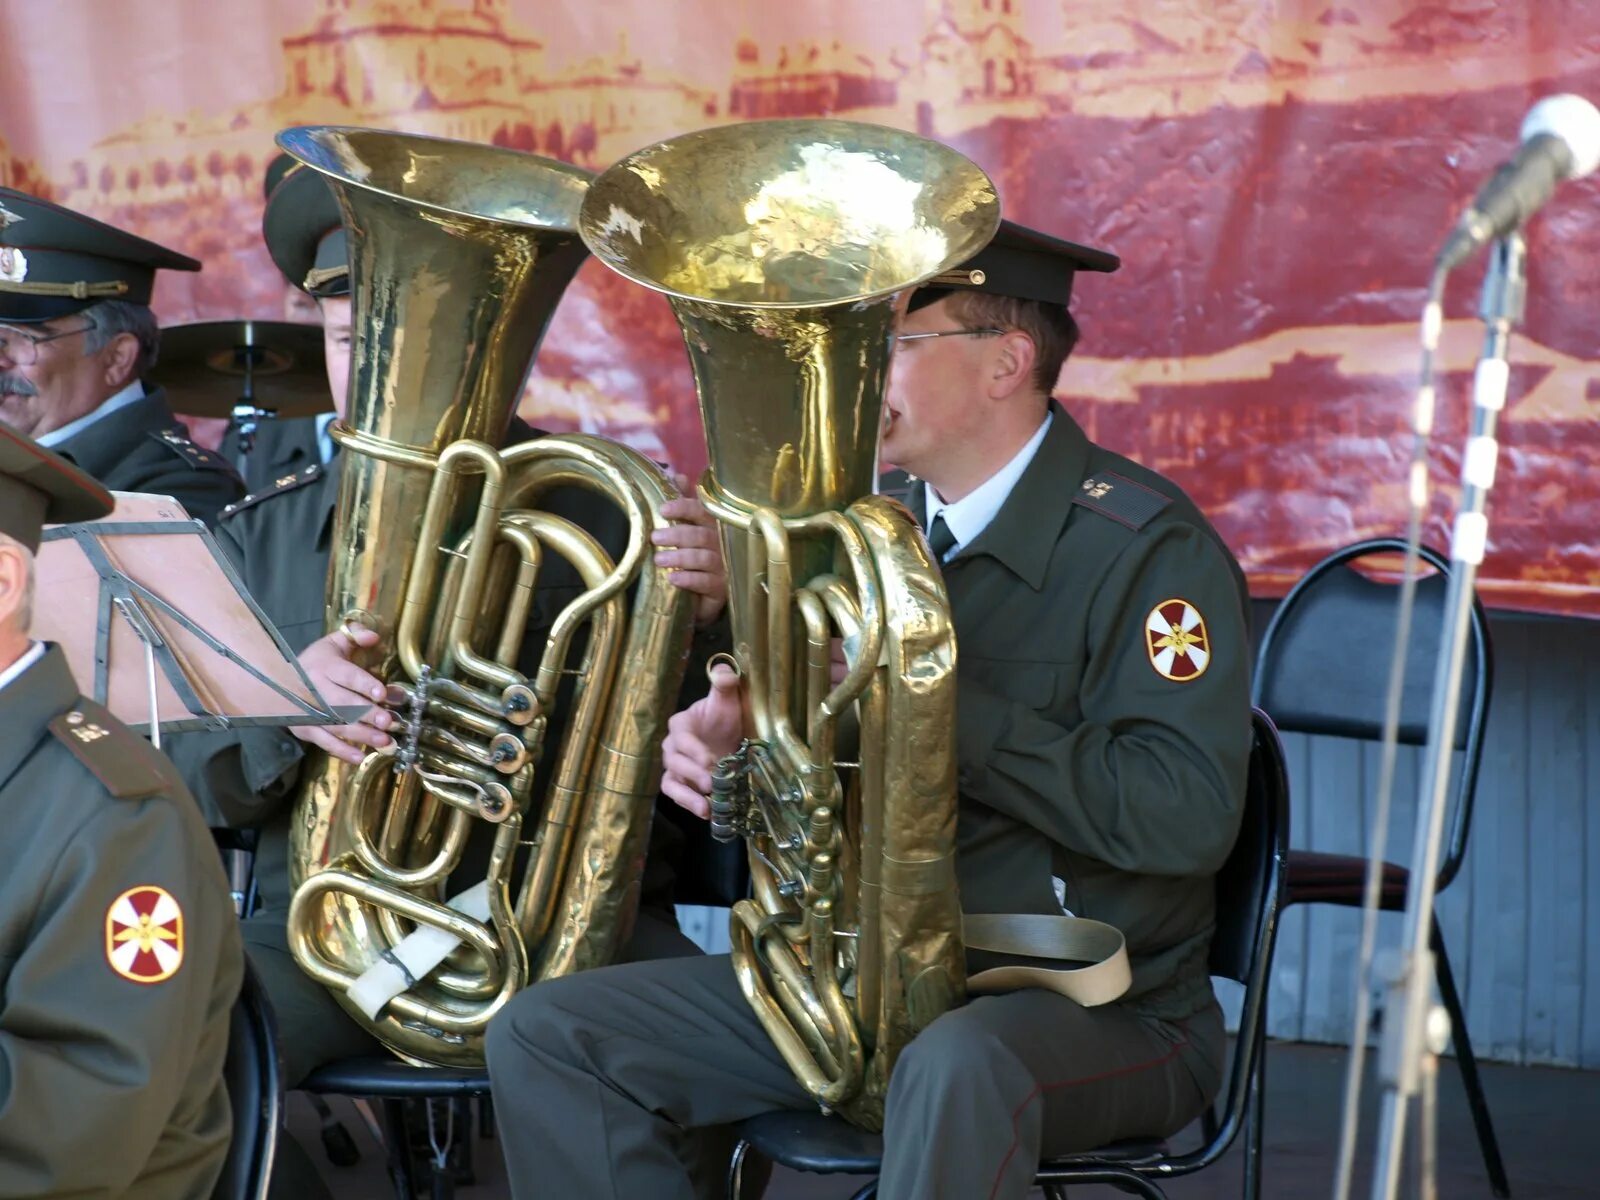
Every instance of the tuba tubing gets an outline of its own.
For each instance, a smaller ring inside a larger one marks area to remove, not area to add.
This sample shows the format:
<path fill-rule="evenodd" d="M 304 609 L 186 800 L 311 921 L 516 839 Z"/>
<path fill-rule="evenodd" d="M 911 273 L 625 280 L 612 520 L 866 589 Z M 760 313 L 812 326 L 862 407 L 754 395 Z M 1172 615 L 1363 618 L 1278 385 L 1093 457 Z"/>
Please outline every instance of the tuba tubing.
<path fill-rule="evenodd" d="M 321 126 L 284 130 L 278 145 L 329 181 L 342 210 L 349 245 L 355 330 L 348 418 L 332 427 L 343 452 L 325 615 L 328 631 L 353 622 L 378 631 L 381 645 L 362 664 L 387 682 L 405 718 L 392 746 L 354 767 L 313 751 L 302 773 L 291 837 L 289 943 L 297 962 L 381 1041 L 412 1062 L 477 1067 L 487 1021 L 527 983 L 611 961 L 632 929 L 655 792 L 660 741 L 683 674 L 692 603 L 654 564 L 647 538 L 675 490 L 654 464 L 619 444 L 583 435 L 549 436 L 499 451 L 550 315 L 586 252 L 574 228 L 589 174 L 567 164 L 493 147 L 373 130 Z M 628 545 L 615 562 L 591 533 L 539 505 L 554 487 L 597 491 L 625 515 Z M 523 646 L 540 573 L 564 559 L 582 584 L 540 648 Z M 410 934 L 426 926 L 460 944 L 419 980 L 391 962 Z M 369 1018 L 348 991 L 371 970 L 392 971 L 399 989 Z M 463 856 L 487 842 L 483 920 L 448 903 L 474 885 Z M 562 682 L 575 675 L 563 738 L 549 745 Z"/>
<path fill-rule="evenodd" d="M 868 1128 L 880 1128 L 890 1070 L 911 1037 L 964 996 L 965 973 L 954 865 L 956 794 L 952 739 L 956 647 L 941 576 L 907 511 L 871 494 L 897 295 L 969 259 L 999 226 L 998 198 L 984 172 L 954 150 L 900 131 L 838 120 L 749 122 L 686 135 L 637 151 L 597 177 L 584 198 L 578 229 L 591 252 L 608 267 L 667 296 L 680 324 L 695 379 L 710 463 L 698 493 L 719 523 L 729 580 L 735 659 L 752 711 L 750 739 L 715 772 L 712 834 L 748 842 L 753 893 L 731 916 L 732 959 L 741 988 L 792 1071 L 817 1102 Z M 843 636 L 850 668 L 839 686 L 829 685 L 830 641 Z M 859 732 L 858 761 L 841 761 L 840 745 L 851 730 Z"/>

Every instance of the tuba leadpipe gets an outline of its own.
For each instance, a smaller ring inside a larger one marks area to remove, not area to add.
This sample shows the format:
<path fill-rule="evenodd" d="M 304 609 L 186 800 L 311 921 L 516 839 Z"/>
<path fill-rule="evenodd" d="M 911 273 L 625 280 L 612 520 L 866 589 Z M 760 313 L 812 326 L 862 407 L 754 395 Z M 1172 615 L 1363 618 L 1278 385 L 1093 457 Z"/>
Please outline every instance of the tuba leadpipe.
<path fill-rule="evenodd" d="M 344 453 L 325 611 L 329 631 L 354 622 L 380 632 L 381 642 L 361 663 L 388 684 L 404 720 L 393 745 L 353 766 L 314 752 L 303 773 L 291 843 L 290 947 L 300 965 L 394 1052 L 420 1063 L 479 1065 L 487 1021 L 528 982 L 611 961 L 632 926 L 654 797 L 660 738 L 682 675 L 691 603 L 654 564 L 648 537 L 675 491 L 656 466 L 625 447 L 587 435 L 550 436 L 499 450 L 550 315 L 585 253 L 574 224 L 590 175 L 566 164 L 493 147 L 373 130 L 310 126 L 280 133 L 280 146 L 329 180 L 342 209 L 349 245 L 355 332 L 348 418 L 332 427 Z M 427 926 L 460 943 L 439 964 L 370 1011 L 349 992 L 410 935 Z M 626 549 L 615 561 L 590 532 L 538 505 L 556 487 L 594 490 L 622 510 L 629 528 Z M 539 576 L 554 557 L 569 563 L 582 590 L 555 619 L 535 670 L 518 669 Z M 480 886 L 466 889 L 460 867 L 474 832 L 492 842 Z M 547 744 L 560 684 L 575 675 L 564 738 Z M 536 795 L 535 770 L 550 758 L 550 786 Z"/>
<path fill-rule="evenodd" d="M 715 773 L 713 834 L 748 840 L 754 896 L 735 905 L 731 920 L 732 957 L 741 988 L 793 1072 L 819 1104 L 877 1128 L 894 1059 L 913 1035 L 964 996 L 965 975 L 955 874 L 954 639 L 942 578 L 908 512 L 872 492 L 897 296 L 969 258 L 987 243 L 999 223 L 998 197 L 983 171 L 951 149 L 899 131 L 841 120 L 753 122 L 678 137 L 632 154 L 596 178 L 584 200 L 579 229 L 591 252 L 614 271 L 667 295 L 682 328 L 697 387 L 710 464 L 698 492 L 718 521 L 729 574 L 735 661 L 749 699 L 754 734 Z M 839 761 L 839 744 L 852 710 L 859 715 L 859 765 Z M 850 666 L 840 685 L 829 683 L 830 644 L 843 636 Z"/>

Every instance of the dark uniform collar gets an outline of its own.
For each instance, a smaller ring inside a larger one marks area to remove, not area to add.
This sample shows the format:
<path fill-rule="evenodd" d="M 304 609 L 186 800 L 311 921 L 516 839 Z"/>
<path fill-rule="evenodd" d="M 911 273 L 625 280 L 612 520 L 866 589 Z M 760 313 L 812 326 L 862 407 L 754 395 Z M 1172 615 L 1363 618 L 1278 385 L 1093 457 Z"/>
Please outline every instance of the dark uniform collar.
<path fill-rule="evenodd" d="M 956 561 L 982 553 L 996 559 L 1036 591 L 1042 587 L 1057 538 L 1070 513 L 1077 486 L 1088 470 L 1091 444 L 1081 428 L 1054 400 L 1050 401 L 1051 423 L 1034 457 L 989 525 L 954 557 Z"/>
<path fill-rule="evenodd" d="M 271 467 L 276 471 L 280 471 L 297 463 L 309 449 L 312 461 L 317 461 L 319 457 L 317 445 L 316 430 L 312 428 L 309 438 L 279 437 L 272 439 L 270 447 Z M 261 440 L 259 427 L 257 433 L 258 440 L 256 453 L 260 452 L 259 448 Z M 308 446 L 301 443 L 310 442 Z"/>
<path fill-rule="evenodd" d="M 44 736 L 49 722 L 76 705 L 80 692 L 68 666 L 66 656 L 58 645 L 47 643 L 44 655 L 0 691 L 0 787 L 12 776 Z"/>
<path fill-rule="evenodd" d="M 265 424 L 266 436 L 258 426 L 256 454 L 266 447 L 276 473 L 304 458 L 310 463 L 322 462 L 317 417 L 296 418 L 287 424 Z M 335 459 L 339 451 L 335 444 Z"/>
<path fill-rule="evenodd" d="M 336 452 L 331 460 L 322 470 L 321 477 L 316 485 L 319 489 L 320 516 L 316 546 L 319 552 L 327 552 L 331 549 L 333 519 L 340 490 L 340 480 L 342 464 L 345 456 L 342 452 Z"/>
<path fill-rule="evenodd" d="M 142 434 L 177 428 L 178 423 L 169 408 L 162 388 L 147 386 L 145 396 L 97 420 L 54 448 L 84 472 L 98 479 L 108 474 L 128 455 Z"/>

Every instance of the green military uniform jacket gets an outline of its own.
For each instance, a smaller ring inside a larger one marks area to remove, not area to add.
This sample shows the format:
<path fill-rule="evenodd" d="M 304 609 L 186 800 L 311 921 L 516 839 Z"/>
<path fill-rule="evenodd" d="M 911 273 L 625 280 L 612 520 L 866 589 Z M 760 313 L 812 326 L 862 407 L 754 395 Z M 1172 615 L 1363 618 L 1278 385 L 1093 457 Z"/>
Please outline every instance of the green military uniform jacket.
<path fill-rule="evenodd" d="M 181 503 L 190 516 L 212 526 L 220 510 L 243 495 L 243 485 L 234 470 L 220 455 L 193 444 L 169 408 L 161 388 L 151 388 L 145 397 L 97 420 L 54 448 L 109 490 L 170 495 Z"/>
<path fill-rule="evenodd" d="M 1195 506 L 1173 482 L 1093 443 L 1058 405 L 1043 443 L 990 525 L 944 565 L 958 645 L 957 756 L 960 795 L 957 866 L 964 911 L 1071 914 L 1115 924 L 1127 937 L 1134 982 L 1124 1001 L 1153 1016 L 1180 1020 L 1212 1002 L 1206 961 L 1214 922 L 1214 876 L 1233 847 L 1242 811 L 1250 737 L 1246 585 L 1235 559 Z"/>
<path fill-rule="evenodd" d="M 265 420 L 258 423 L 250 453 L 241 457 L 237 425 L 230 423 L 219 450 L 228 463 L 239 468 L 247 493 L 252 495 L 272 489 L 278 480 L 299 472 L 310 466 L 323 464 L 314 417 Z"/>
<path fill-rule="evenodd" d="M 232 1008 L 241 982 L 242 960 L 238 929 L 217 852 L 194 802 L 165 758 L 81 695 L 60 649 L 52 647 L 0 691 L 0 810 L 6 829 L 0 841 L 0 1197 L 130 1197 L 148 1200 L 205 1200 L 224 1161 L 232 1127 L 223 1071 Z"/>

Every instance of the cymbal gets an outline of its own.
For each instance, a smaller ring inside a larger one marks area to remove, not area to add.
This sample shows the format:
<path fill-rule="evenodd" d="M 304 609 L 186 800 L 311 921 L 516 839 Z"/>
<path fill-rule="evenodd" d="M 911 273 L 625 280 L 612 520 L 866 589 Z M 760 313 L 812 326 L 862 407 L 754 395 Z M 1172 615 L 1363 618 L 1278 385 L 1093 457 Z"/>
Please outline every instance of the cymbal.
<path fill-rule="evenodd" d="M 172 410 L 177 413 L 205 417 L 230 417 L 236 405 L 247 403 L 275 412 L 282 418 L 310 416 L 332 410 L 323 349 L 323 331 L 318 325 L 268 321 L 227 320 L 168 327 L 161 330 L 160 354 L 150 379 L 166 389 Z"/>

